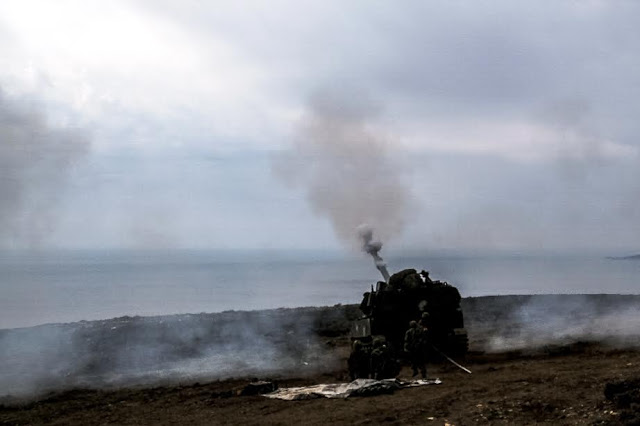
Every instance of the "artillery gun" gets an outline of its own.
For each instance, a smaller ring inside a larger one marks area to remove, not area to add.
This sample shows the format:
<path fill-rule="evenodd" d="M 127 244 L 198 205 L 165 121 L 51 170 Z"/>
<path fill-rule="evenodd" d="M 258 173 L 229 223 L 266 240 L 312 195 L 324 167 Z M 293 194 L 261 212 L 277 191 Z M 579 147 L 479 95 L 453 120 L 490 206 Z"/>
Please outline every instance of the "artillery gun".
<path fill-rule="evenodd" d="M 452 356 L 463 356 L 468 350 L 468 337 L 464 326 L 463 315 L 460 305 L 461 297 L 457 288 L 445 282 L 431 280 L 427 271 L 418 272 L 414 269 L 406 269 L 391 276 L 387 281 L 378 281 L 375 290 L 371 286 L 371 291 L 364 293 L 360 308 L 364 316 L 352 324 L 351 336 L 355 347 L 361 348 L 370 345 L 374 338 L 383 336 L 387 345 L 398 358 L 402 358 L 404 333 L 408 329 L 410 321 L 422 318 L 424 312 L 429 314 L 425 319 L 429 332 L 430 343 L 442 353 Z"/>

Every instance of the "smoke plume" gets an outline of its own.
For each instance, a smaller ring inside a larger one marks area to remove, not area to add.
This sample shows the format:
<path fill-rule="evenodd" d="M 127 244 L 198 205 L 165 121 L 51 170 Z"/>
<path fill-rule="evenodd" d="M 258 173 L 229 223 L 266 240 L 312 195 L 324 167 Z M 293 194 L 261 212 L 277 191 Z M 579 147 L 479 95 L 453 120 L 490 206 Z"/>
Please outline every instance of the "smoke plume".
<path fill-rule="evenodd" d="M 553 346 L 563 346 L 580 342 L 594 342 L 614 347 L 638 347 L 640 332 L 640 318 L 637 313 L 640 305 L 640 297 L 636 295 L 617 295 L 591 294 L 584 295 L 491 296 L 463 299 L 463 307 L 467 326 L 473 347 L 491 352 L 544 349 Z"/>
<path fill-rule="evenodd" d="M 52 127 L 38 110 L 32 106 L 27 107 L 14 100 L 8 98 L 0 88 L 0 199 L 0 245 L 37 247 L 52 229 L 55 221 L 55 211 L 70 167 L 85 154 L 88 147 L 87 140 L 82 133 L 74 129 Z"/>
<path fill-rule="evenodd" d="M 328 218 L 339 240 L 350 248 L 358 247 L 358 227 L 364 224 L 375 230 L 380 239 L 384 241 L 402 232 L 404 226 L 410 198 L 408 188 L 404 181 L 405 169 L 392 156 L 393 141 L 374 128 L 377 112 L 370 102 L 360 97 L 352 96 L 348 99 L 335 94 L 325 92 L 312 97 L 306 111 L 300 121 L 291 147 L 276 158 L 275 165 L 276 174 L 285 182 L 302 188 L 313 210 L 321 216 Z"/>
<path fill-rule="evenodd" d="M 382 243 L 378 241 L 373 241 L 373 229 L 366 224 L 358 226 L 357 232 L 362 244 L 362 250 L 372 256 L 376 267 L 382 274 L 385 282 L 389 282 L 390 276 L 386 268 L 386 264 L 379 254 L 382 247 Z"/>
<path fill-rule="evenodd" d="M 172 384 L 192 381 L 293 373 L 300 376 L 338 367 L 339 360 L 334 351 L 319 339 L 319 333 L 337 334 L 344 333 L 344 312 L 339 309 L 321 308 L 300 308 L 265 311 L 239 312 L 232 311 L 216 314 L 180 315 L 157 317 L 125 317 L 99 321 L 44 325 L 31 328 L 0 330 L 0 403 L 10 395 L 17 397 L 37 396 L 45 392 L 73 388 L 107 388 L 136 385 Z"/>

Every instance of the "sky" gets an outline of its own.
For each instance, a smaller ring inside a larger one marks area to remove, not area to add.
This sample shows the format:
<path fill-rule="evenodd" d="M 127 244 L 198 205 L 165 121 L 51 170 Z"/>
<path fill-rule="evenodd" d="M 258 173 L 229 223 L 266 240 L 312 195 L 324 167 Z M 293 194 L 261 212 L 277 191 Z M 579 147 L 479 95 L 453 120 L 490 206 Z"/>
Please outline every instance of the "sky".
<path fill-rule="evenodd" d="M 388 251 L 419 250 L 595 250 L 625 253 L 640 250 L 640 143 L 637 138 L 640 109 L 640 3 L 632 1 L 359 1 L 83 1 L 3 0 L 0 7 L 0 245 L 4 249 L 44 248 L 124 248 L 307 249 L 350 250 L 357 246 L 355 227 L 363 222 L 372 225 Z"/>

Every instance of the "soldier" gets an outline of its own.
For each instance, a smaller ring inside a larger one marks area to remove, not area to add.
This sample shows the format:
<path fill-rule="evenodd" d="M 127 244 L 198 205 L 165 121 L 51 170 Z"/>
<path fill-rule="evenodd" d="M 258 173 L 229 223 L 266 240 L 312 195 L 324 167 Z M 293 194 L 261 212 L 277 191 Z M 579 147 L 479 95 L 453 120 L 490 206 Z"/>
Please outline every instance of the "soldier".
<path fill-rule="evenodd" d="M 395 361 L 392 359 L 390 351 L 381 338 L 375 338 L 373 342 L 373 349 L 371 353 L 371 372 L 372 378 L 378 380 L 391 377 L 395 375 L 394 371 Z"/>
<path fill-rule="evenodd" d="M 369 378 L 370 370 L 370 346 L 363 344 L 361 341 L 357 340 L 353 344 L 353 350 L 348 360 L 349 370 L 351 373 L 351 379 L 354 380 L 360 378 Z"/>
<path fill-rule="evenodd" d="M 410 321 L 410 328 L 405 332 L 404 349 L 407 353 L 410 360 L 414 378 L 419 370 L 423 379 L 426 379 L 426 359 L 428 342 L 427 341 L 427 333 L 423 326 L 414 321 Z"/>
<path fill-rule="evenodd" d="M 421 314 L 421 318 L 418 324 L 419 325 L 423 327 L 424 331 L 428 334 L 429 329 L 431 325 L 430 318 L 430 316 L 428 312 L 424 312 Z"/>
<path fill-rule="evenodd" d="M 429 276 L 429 271 L 423 270 L 420 273 L 425 283 L 429 284 L 433 284 L 433 282 Z"/>

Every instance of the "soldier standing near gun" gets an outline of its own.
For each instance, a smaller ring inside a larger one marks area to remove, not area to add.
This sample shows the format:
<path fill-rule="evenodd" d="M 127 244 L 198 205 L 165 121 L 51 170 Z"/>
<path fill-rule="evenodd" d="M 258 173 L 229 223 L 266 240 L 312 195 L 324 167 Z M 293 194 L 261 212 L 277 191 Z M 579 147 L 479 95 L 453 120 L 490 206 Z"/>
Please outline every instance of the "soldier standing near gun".
<path fill-rule="evenodd" d="M 371 354 L 370 348 L 356 340 L 353 345 L 352 352 L 348 360 L 349 370 L 351 374 L 351 379 L 354 380 L 360 378 L 369 378 L 370 372 Z"/>
<path fill-rule="evenodd" d="M 420 371 L 422 379 L 426 379 L 426 363 L 428 342 L 427 329 L 422 325 L 424 317 L 420 324 L 415 321 L 411 321 L 409 329 L 406 331 L 404 339 L 404 350 L 408 355 L 411 365 L 414 378 Z"/>
<path fill-rule="evenodd" d="M 389 371 L 390 363 L 392 362 L 389 350 L 382 338 L 377 337 L 373 341 L 373 349 L 370 358 L 370 369 L 372 378 L 378 380 L 389 378 Z"/>

